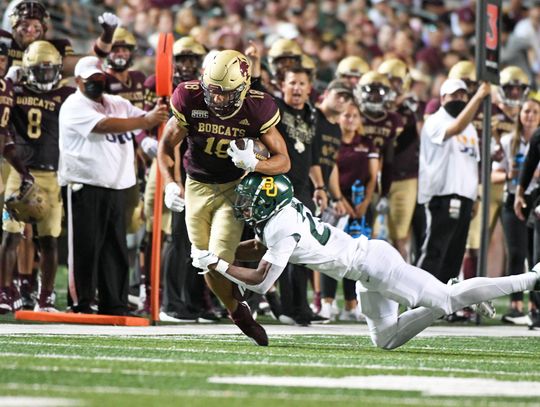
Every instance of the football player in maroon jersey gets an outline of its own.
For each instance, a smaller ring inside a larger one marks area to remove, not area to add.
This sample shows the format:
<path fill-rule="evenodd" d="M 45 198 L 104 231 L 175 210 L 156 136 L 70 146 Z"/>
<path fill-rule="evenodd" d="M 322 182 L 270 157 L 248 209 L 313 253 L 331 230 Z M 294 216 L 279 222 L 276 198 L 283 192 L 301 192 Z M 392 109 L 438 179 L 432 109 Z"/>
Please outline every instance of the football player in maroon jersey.
<path fill-rule="evenodd" d="M 393 92 L 389 81 L 386 76 L 374 71 L 370 71 L 362 76 L 355 90 L 355 97 L 362 114 L 362 123 L 365 135 L 372 140 L 375 147 L 379 149 L 381 160 L 381 183 L 379 193 L 379 199 L 376 209 L 378 213 L 386 213 L 388 210 L 388 203 L 387 196 L 389 192 L 392 181 L 392 177 L 395 145 L 395 140 L 398 134 L 402 133 L 403 123 L 399 114 L 388 110 L 388 105 L 391 99 Z"/>
<path fill-rule="evenodd" d="M 0 41 L 4 42 L 8 45 L 9 51 L 9 65 L 20 66 L 24 51 L 32 42 L 44 39 L 48 28 L 50 17 L 44 4 L 38 0 L 22 0 L 11 10 L 10 18 L 12 29 L 12 33 L 0 29 Z M 102 27 L 103 31 L 101 35 L 96 41 L 94 47 L 94 53 L 98 56 L 102 58 L 106 57 L 111 49 L 111 41 L 119 20 L 114 14 L 109 13 L 105 13 L 98 18 L 99 23 Z M 56 38 L 48 40 L 57 48 L 63 59 L 63 74 L 72 76 L 75 65 L 82 56 L 76 56 L 69 40 Z"/>
<path fill-rule="evenodd" d="M 223 257 L 233 261 L 237 244 L 240 240 L 243 224 L 234 218 L 232 205 L 235 199 L 234 189 L 245 171 L 255 171 L 272 175 L 287 172 L 291 165 L 283 138 L 275 126 L 280 120 L 279 111 L 272 98 L 266 93 L 250 90 L 250 67 L 247 58 L 237 51 L 225 50 L 213 54 L 206 61 L 202 80 L 181 82 L 172 95 L 171 105 L 174 115 L 167 124 L 158 148 L 158 160 L 165 184 L 165 204 L 171 209 L 179 212 L 186 208 L 186 221 L 189 237 L 195 249 L 209 249 L 220 253 Z M 248 305 L 234 298 L 232 284 L 216 273 L 210 272 L 204 275 L 208 285 L 221 300 L 229 311 L 232 320 L 242 331 L 259 345 L 268 345 L 268 339 L 264 329 L 253 320 Z M 244 137 L 260 138 L 272 155 L 267 161 L 258 161 L 252 151 L 238 149 L 232 141 Z M 174 172 L 175 147 L 182 142 L 187 142 L 187 150 L 182 159 L 187 176 L 185 186 L 175 181 Z"/>
<path fill-rule="evenodd" d="M 12 113 L 12 121 L 15 132 L 14 136 L 16 153 L 30 173 L 30 178 L 12 170 L 8 177 L 6 188 L 6 197 L 22 189 L 26 183 L 35 182 L 46 194 L 51 207 L 47 217 L 36 224 L 41 250 L 40 266 L 41 272 L 41 289 L 35 311 L 56 312 L 53 295 L 54 283 L 57 266 L 57 239 L 61 231 L 62 205 L 60 198 L 60 188 L 56 175 L 59 155 L 58 142 L 58 114 L 63 101 L 76 90 L 71 87 L 59 85 L 61 75 L 62 57 L 54 45 L 46 41 L 35 41 L 27 47 L 23 56 L 23 68 L 26 79 L 23 83 L 14 87 L 15 103 Z M 0 252 L 0 267 L 3 277 L 3 285 L 11 284 L 13 270 L 17 257 L 17 246 L 21 240 L 25 224 L 10 216 L 3 224 L 4 235 Z"/>

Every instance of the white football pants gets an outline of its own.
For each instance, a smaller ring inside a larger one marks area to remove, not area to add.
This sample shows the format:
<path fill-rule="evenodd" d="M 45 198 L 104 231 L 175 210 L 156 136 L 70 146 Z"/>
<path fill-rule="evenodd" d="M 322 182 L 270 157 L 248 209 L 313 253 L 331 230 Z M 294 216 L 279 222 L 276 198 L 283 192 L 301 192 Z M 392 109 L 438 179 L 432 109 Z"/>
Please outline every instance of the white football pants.
<path fill-rule="evenodd" d="M 405 262 L 397 250 L 386 242 L 379 240 L 369 240 L 368 250 L 360 268 L 361 272 L 358 280 L 365 287 L 366 291 L 361 290 L 359 305 L 366 318 L 372 341 L 378 347 L 385 349 L 394 349 L 405 343 L 429 326 L 437 319 L 467 306 L 516 292 L 533 289 L 537 279 L 536 272 L 497 278 L 472 278 L 451 286 L 445 285 L 429 273 Z M 399 304 L 414 308 L 398 315 Z"/>

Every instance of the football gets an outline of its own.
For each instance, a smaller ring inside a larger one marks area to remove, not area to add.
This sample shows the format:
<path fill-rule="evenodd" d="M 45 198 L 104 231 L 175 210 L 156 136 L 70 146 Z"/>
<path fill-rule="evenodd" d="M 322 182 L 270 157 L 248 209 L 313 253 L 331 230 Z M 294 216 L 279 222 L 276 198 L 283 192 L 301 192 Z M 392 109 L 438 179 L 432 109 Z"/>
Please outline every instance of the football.
<path fill-rule="evenodd" d="M 262 161 L 266 160 L 270 157 L 270 153 L 266 147 L 259 139 L 253 138 L 249 138 L 241 138 L 236 141 L 236 145 L 240 150 L 245 150 L 248 141 L 251 140 L 253 141 L 253 151 L 257 159 Z"/>

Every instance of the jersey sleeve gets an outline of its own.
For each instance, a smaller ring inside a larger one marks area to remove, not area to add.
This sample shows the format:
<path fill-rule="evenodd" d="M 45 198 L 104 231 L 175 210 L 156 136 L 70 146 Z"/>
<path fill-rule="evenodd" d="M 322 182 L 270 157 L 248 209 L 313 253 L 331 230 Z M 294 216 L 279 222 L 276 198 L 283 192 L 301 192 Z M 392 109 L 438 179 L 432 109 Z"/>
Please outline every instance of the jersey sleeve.
<path fill-rule="evenodd" d="M 51 42 L 63 57 L 67 56 L 71 56 L 75 55 L 75 52 L 72 46 L 70 41 L 67 39 L 55 39 L 51 41 Z"/>
<path fill-rule="evenodd" d="M 279 110 L 276 104 L 273 99 L 269 94 L 255 90 L 251 89 L 248 94 L 248 97 L 254 100 L 260 100 L 257 106 L 257 115 L 259 119 L 258 126 L 258 130 L 260 134 L 264 134 L 271 128 L 277 125 L 281 119 Z"/>
<path fill-rule="evenodd" d="M 272 219 L 266 226 L 264 232 L 264 243 L 267 249 L 263 259 L 278 266 L 285 267 L 289 261 L 289 259 L 297 245 L 300 236 L 295 228 L 296 222 L 295 220 L 290 218 L 290 216 L 295 216 L 288 213 L 280 213 L 277 217 Z"/>
<path fill-rule="evenodd" d="M 187 127 L 188 123 L 186 118 L 189 108 L 188 109 L 190 98 L 191 100 L 189 89 L 186 89 L 185 84 L 190 82 L 179 83 L 172 96 L 170 104 L 171 108 L 173 114 L 176 119 L 178 126 L 183 127 Z"/>

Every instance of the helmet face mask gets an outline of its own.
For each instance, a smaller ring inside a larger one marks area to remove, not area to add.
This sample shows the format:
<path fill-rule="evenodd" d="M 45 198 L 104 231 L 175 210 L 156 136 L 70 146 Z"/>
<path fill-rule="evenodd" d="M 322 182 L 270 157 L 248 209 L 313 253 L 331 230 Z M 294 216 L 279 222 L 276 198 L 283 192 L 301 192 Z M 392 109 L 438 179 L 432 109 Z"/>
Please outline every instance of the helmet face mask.
<path fill-rule="evenodd" d="M 364 85 L 360 87 L 361 91 L 360 94 L 361 106 L 368 111 L 376 112 L 384 110 L 386 104 L 391 101 L 393 95 L 396 95 L 388 87 L 381 84 L 372 84 Z"/>
<path fill-rule="evenodd" d="M 520 107 L 525 101 L 528 95 L 530 89 L 529 85 L 530 83 L 529 78 L 523 70 L 517 66 L 509 66 L 500 71 L 500 85 L 498 88 L 499 95 L 503 104 L 509 107 Z"/>
<path fill-rule="evenodd" d="M 215 113 L 219 118 L 225 119 L 233 116 L 240 110 L 250 85 L 250 66 L 246 57 L 242 54 L 236 51 L 230 50 L 225 50 L 214 54 L 205 64 L 201 86 L 203 90 L 205 102 L 211 111 Z"/>
<path fill-rule="evenodd" d="M 186 81 L 194 80 L 198 78 L 199 74 L 202 64 L 202 57 L 198 55 L 194 54 L 181 54 L 174 57 L 174 79 L 176 84 Z"/>
<path fill-rule="evenodd" d="M 24 0 L 17 4 L 14 8 L 12 12 L 9 17 L 11 24 L 13 30 L 24 20 L 38 20 L 42 25 L 44 33 L 47 29 L 47 26 L 49 15 L 45 7 L 40 1 L 36 0 Z"/>
<path fill-rule="evenodd" d="M 236 188 L 237 197 L 233 207 L 235 218 L 244 221 L 253 227 L 260 223 L 269 219 L 291 202 L 294 195 L 293 187 L 289 179 L 285 175 L 267 176 L 257 173 L 251 173 L 246 176 Z"/>
<path fill-rule="evenodd" d="M 107 58 L 107 66 L 113 70 L 119 72 L 126 70 L 132 65 L 133 53 L 133 48 L 129 46 L 125 45 L 115 45 L 112 49 Z"/>
<path fill-rule="evenodd" d="M 51 90 L 57 85 L 61 78 L 62 62 L 62 58 L 60 54 L 53 45 L 45 41 L 35 41 L 26 49 L 23 55 L 22 66 L 26 78 L 25 85 L 32 90 L 39 92 L 46 92 Z"/>

